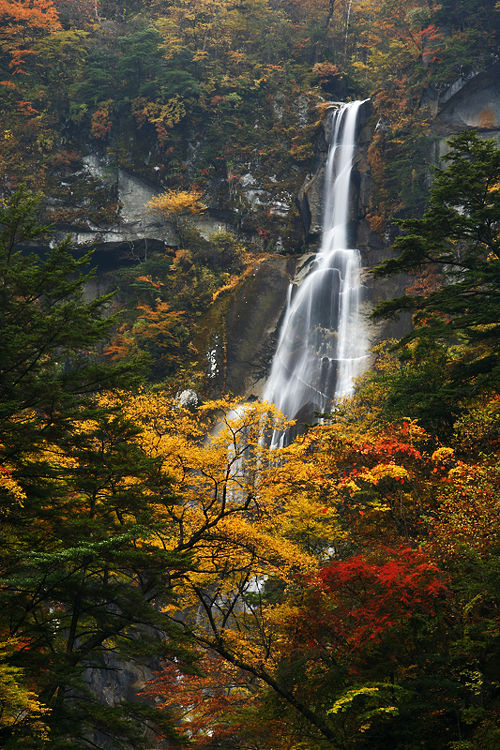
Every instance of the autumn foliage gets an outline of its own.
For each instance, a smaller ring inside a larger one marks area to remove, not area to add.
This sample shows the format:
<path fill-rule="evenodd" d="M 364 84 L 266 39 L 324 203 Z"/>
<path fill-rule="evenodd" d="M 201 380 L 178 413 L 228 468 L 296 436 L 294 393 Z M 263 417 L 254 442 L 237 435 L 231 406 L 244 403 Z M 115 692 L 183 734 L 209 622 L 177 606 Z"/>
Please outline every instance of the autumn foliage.
<path fill-rule="evenodd" d="M 184 214 L 199 214 L 206 210 L 206 205 L 202 203 L 201 199 L 202 195 L 201 191 L 195 190 L 169 190 L 152 198 L 147 205 L 147 209 L 151 213 L 166 217 L 170 216 L 175 217 Z"/>
<path fill-rule="evenodd" d="M 280 450 L 268 451 L 269 432 L 294 427 L 270 405 L 231 398 L 206 372 L 207 329 L 214 327 L 223 362 L 229 357 L 225 324 L 243 277 L 250 283 L 265 253 L 301 253 L 310 241 L 293 198 L 314 166 L 315 149 L 330 100 L 371 97 L 370 144 L 358 166 L 371 189 L 366 221 L 388 243 L 393 216 L 421 216 L 429 197 L 430 117 L 450 85 L 489 68 L 498 58 L 498 7 L 482 0 L 419 3 L 414 0 L 174 0 L 168 3 L 142 0 L 0 0 L 1 114 L 0 349 L 0 743 L 6 750 L 104 746 L 162 749 L 184 744 L 202 750 L 495 750 L 499 747 L 499 400 L 495 383 L 499 209 L 498 151 L 492 143 L 467 133 L 454 137 L 454 181 L 441 172 L 430 217 L 407 220 L 394 246 L 410 253 L 387 262 L 392 269 L 417 271 L 401 298 L 384 309 L 410 305 L 423 338 L 411 340 L 400 358 L 389 345 L 374 355 L 374 371 L 358 382 L 356 395 Z M 51 243 L 39 217 L 45 209 L 60 230 L 97 234 L 120 219 L 119 169 L 142 176 L 157 193 L 144 207 L 156 239 L 120 244 L 122 267 L 103 275 L 118 292 L 93 299 L 83 288 L 93 280 L 90 257 L 73 253 L 70 240 Z M 227 226 L 207 239 L 197 228 L 207 207 Z M 45 207 L 23 189 L 9 197 L 22 181 L 51 193 Z M 86 166 L 89 148 L 105 166 L 102 182 Z M 133 671 L 125 703 L 114 691 Z M 178 393 L 188 387 L 198 392 L 187 408 Z M 493 125 L 488 111 L 480 119 L 481 128 Z M 434 254 L 440 236 L 444 253 Z"/>
<path fill-rule="evenodd" d="M 1 0 L 0 5 L 0 48 L 4 54 L 10 55 L 9 67 L 18 75 L 24 72 L 22 68 L 27 56 L 36 54 L 35 50 L 31 47 L 38 37 L 44 34 L 57 31 L 61 28 L 59 22 L 57 10 L 52 0 Z"/>
<path fill-rule="evenodd" d="M 314 621 L 307 623 L 305 618 L 291 624 L 297 644 L 306 643 L 308 648 L 317 645 L 340 657 L 353 659 L 356 664 L 356 652 L 370 647 L 370 642 L 379 640 L 391 631 L 391 640 L 402 636 L 395 631 L 406 624 L 408 620 L 422 614 L 434 616 L 436 612 L 436 606 L 448 593 L 443 574 L 436 565 L 423 554 L 409 548 L 379 550 L 379 555 L 383 562 L 372 561 L 367 555 L 359 555 L 330 564 L 321 570 L 316 579 L 308 582 L 311 592 L 306 595 L 306 608 L 315 611 Z"/>

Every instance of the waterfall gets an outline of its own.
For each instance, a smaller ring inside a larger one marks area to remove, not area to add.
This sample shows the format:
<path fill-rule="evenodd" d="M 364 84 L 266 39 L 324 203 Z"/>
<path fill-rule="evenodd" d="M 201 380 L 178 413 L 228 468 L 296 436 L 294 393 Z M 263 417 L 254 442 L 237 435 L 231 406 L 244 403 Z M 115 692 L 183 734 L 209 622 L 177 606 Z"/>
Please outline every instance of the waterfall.
<path fill-rule="evenodd" d="M 305 279 L 299 287 L 289 294 L 287 307 L 269 377 L 263 395 L 263 400 L 274 403 L 286 417 L 311 421 L 314 412 L 328 412 L 337 400 L 352 394 L 355 379 L 364 369 L 367 353 L 367 343 L 360 313 L 361 291 L 359 250 L 349 247 L 349 215 L 351 199 L 351 180 L 358 114 L 362 100 L 341 105 L 333 114 L 332 129 L 325 172 L 323 229 L 320 248 Z M 282 444 L 285 438 L 282 433 L 274 433 L 272 447 Z"/>

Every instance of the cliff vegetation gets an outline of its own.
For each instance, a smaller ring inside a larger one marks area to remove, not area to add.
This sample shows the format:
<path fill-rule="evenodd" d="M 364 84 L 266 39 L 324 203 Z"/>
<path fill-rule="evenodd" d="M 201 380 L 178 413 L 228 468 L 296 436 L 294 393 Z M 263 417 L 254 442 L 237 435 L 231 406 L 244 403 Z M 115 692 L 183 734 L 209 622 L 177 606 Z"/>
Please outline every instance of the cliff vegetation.
<path fill-rule="evenodd" d="M 500 218 L 500 151 L 494 139 L 495 113 L 482 113 L 478 127 L 449 137 L 437 169 L 435 120 L 450 91 L 494 73 L 498 62 L 498 8 L 491 0 L 378 0 L 0 0 L 1 127 L 0 298 L 0 745 L 10 750 L 174 750 L 496 750 L 500 747 L 498 365 Z M 363 164 L 371 185 L 361 210 L 372 244 L 383 257 L 371 274 L 393 288 L 404 273 L 403 292 L 390 294 L 374 311 L 379 319 L 406 314 L 413 324 L 406 337 L 380 344 L 354 395 L 284 448 L 269 451 L 265 435 L 292 426 L 273 406 L 234 397 L 206 342 L 232 356 L 225 322 L 232 315 L 245 322 L 246 293 L 265 277 L 285 286 L 287 266 L 318 239 L 295 201 L 301 187 L 319 167 L 325 147 L 322 123 L 332 100 L 371 97 L 370 142 Z"/>

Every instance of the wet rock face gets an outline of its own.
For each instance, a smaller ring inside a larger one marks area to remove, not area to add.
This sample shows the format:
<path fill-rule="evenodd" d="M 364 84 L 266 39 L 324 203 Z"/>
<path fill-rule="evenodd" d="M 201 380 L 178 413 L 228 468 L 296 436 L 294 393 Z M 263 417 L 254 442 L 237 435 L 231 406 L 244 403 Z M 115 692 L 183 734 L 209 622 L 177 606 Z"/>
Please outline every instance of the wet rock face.
<path fill-rule="evenodd" d="M 90 693 L 102 706 L 115 706 L 121 703 L 142 703 L 149 704 L 151 700 L 140 694 L 148 681 L 154 678 L 156 672 L 161 666 L 159 659 L 151 660 L 150 665 L 145 665 L 126 661 L 111 653 L 104 653 L 100 658 L 100 665 L 86 670 L 84 678 Z M 135 750 L 136 743 L 116 741 L 108 734 L 100 731 L 95 731 L 87 737 L 90 746 L 112 750 Z M 159 750 L 167 750 L 168 742 L 158 740 L 157 735 L 146 721 L 141 724 L 141 732 L 146 739 Z"/>
<path fill-rule="evenodd" d="M 298 255 L 288 259 L 279 255 L 264 261 L 234 290 L 220 299 L 209 312 L 203 324 L 205 330 L 196 344 L 209 374 L 214 394 L 227 390 L 237 393 L 257 392 L 259 378 L 264 377 L 272 355 L 279 321 L 286 304 L 287 288 L 296 268 L 304 265 Z M 61 232 L 74 231 L 78 242 L 84 245 L 92 243 L 96 249 L 95 259 L 102 270 L 111 270 L 143 260 L 151 252 L 162 252 L 166 245 L 174 248 L 177 244 L 174 227 L 147 214 L 145 204 L 159 189 L 123 169 L 111 169 L 100 156 L 93 154 L 84 159 L 84 173 L 112 195 L 117 207 L 116 215 L 108 222 L 87 221 L 87 226 L 65 226 Z M 486 72 L 458 80 L 445 90 L 430 91 L 422 104 L 434 114 L 432 129 L 435 136 L 435 161 L 446 151 L 446 137 L 467 127 L 476 127 L 487 137 L 500 137 L 500 62 Z M 348 241 L 360 250 L 364 272 L 364 306 L 367 313 L 379 301 L 403 293 L 408 281 L 405 277 L 374 280 L 368 270 L 390 255 L 391 237 L 382 238 L 371 230 L 367 221 L 372 185 L 367 154 L 372 137 L 372 106 L 367 102 L 360 110 L 358 146 L 355 154 Z M 323 221 L 324 165 L 326 159 L 331 119 L 326 116 L 311 160 L 312 168 L 303 183 L 296 198 L 310 251 L 316 250 L 320 240 Z M 227 229 L 236 218 L 227 207 L 223 221 L 209 212 L 193 220 L 198 231 L 206 238 L 218 229 Z M 371 341 L 403 335 L 409 328 L 408 316 L 399 320 L 371 326 Z M 264 200 L 260 182 L 250 172 L 242 176 L 242 189 L 248 192 L 248 198 L 257 197 Z M 107 291 L 103 281 L 94 293 Z"/>
<path fill-rule="evenodd" d="M 402 293 L 407 283 L 407 278 L 375 280 L 368 271 L 387 257 L 390 252 L 388 239 L 382 238 L 371 230 L 366 219 L 368 213 L 371 189 L 371 178 L 368 157 L 368 148 L 371 142 L 373 124 L 370 119 L 373 109 L 369 101 L 360 108 L 358 119 L 358 145 L 355 152 L 351 182 L 350 211 L 348 230 L 348 240 L 352 246 L 358 248 L 362 256 L 363 276 L 363 301 L 362 306 L 371 343 L 387 338 L 400 337 L 409 330 L 409 316 L 403 316 L 399 320 L 374 324 L 368 320 L 371 310 L 380 301 Z M 305 233 L 313 247 L 320 242 L 323 219 L 323 201 L 325 165 L 328 141 L 331 136 L 331 118 L 326 116 L 323 125 L 323 132 L 319 139 L 317 150 L 318 167 L 314 173 L 308 175 L 299 192 L 298 200 Z M 299 283 L 301 274 L 297 274 L 294 283 Z M 304 265 L 300 260 L 297 264 L 297 269 Z"/>
<path fill-rule="evenodd" d="M 321 232 L 323 209 L 322 196 L 324 180 L 324 164 L 312 174 L 309 174 L 301 187 L 297 198 L 300 212 L 306 236 L 313 237 L 319 236 Z"/>
<path fill-rule="evenodd" d="M 202 326 L 200 337 L 195 344 L 201 356 L 214 395 L 222 391 L 249 396 L 258 396 L 263 386 L 275 348 L 280 318 L 284 309 L 294 261 L 283 256 L 276 255 L 265 259 L 231 291 L 227 293 L 213 305 Z"/>
<path fill-rule="evenodd" d="M 161 221 L 147 212 L 146 205 L 157 191 L 154 186 L 123 169 L 114 167 L 104 158 L 92 152 L 82 159 L 82 169 L 69 176 L 50 205 L 48 212 L 53 214 L 62 234 L 69 232 L 73 234 L 78 245 L 106 245 L 112 248 L 119 244 L 132 243 L 136 245 L 142 241 L 160 242 L 166 245 L 176 244 L 173 226 L 165 221 Z"/>
<path fill-rule="evenodd" d="M 282 313 L 289 283 L 288 264 L 286 258 L 277 256 L 261 263 L 244 285 L 228 309 L 227 324 L 227 388 L 233 392 L 240 392 L 242 386 L 245 391 L 253 389 L 259 380 L 267 374 L 271 357 L 274 352 L 278 321 Z"/>
<path fill-rule="evenodd" d="M 487 133 L 489 137 L 500 137 L 500 62 L 487 71 L 457 81 L 444 92 L 435 95 L 433 101 L 429 102 L 434 111 L 435 117 L 432 128 L 436 135 L 445 137 L 469 128 L 473 128 Z"/>
<path fill-rule="evenodd" d="M 320 239 L 323 222 L 323 216 L 324 208 L 323 203 L 325 171 L 325 165 L 328 149 L 328 144 L 331 138 L 332 118 L 327 114 L 323 121 L 323 129 L 318 140 L 316 157 L 317 167 L 314 172 L 308 174 L 298 193 L 297 199 L 306 237 L 312 241 Z M 350 232 L 353 244 L 355 244 L 359 221 L 366 215 L 370 190 L 369 175 L 369 168 L 367 160 L 367 149 L 371 139 L 371 129 L 369 121 L 372 106 L 368 100 L 359 110 L 358 121 L 358 145 L 355 154 L 352 176 L 352 194 L 349 201 L 351 208 L 350 222 L 351 226 Z"/>
<path fill-rule="evenodd" d="M 421 104 L 432 114 L 431 130 L 433 141 L 430 146 L 430 160 L 437 164 L 449 148 L 446 142 L 449 137 L 466 129 L 475 129 L 486 138 L 495 138 L 500 144 L 500 63 L 496 63 L 487 71 L 477 74 L 471 74 L 458 79 L 445 89 L 429 91 Z M 357 245 L 362 254 L 364 266 L 367 270 L 391 255 L 391 237 L 381 238 L 372 232 L 364 219 L 367 211 L 370 188 L 369 170 L 363 175 L 363 168 L 359 167 L 361 178 L 358 209 Z M 409 278 L 405 275 L 376 280 L 366 272 L 365 279 L 365 298 L 370 308 L 380 301 L 404 294 Z M 374 341 L 401 337 L 411 328 L 411 316 L 406 313 L 394 320 L 382 321 L 372 328 Z M 368 136 L 365 142 L 365 154 L 370 141 Z M 362 166 L 364 159 L 362 155 L 359 162 Z"/>

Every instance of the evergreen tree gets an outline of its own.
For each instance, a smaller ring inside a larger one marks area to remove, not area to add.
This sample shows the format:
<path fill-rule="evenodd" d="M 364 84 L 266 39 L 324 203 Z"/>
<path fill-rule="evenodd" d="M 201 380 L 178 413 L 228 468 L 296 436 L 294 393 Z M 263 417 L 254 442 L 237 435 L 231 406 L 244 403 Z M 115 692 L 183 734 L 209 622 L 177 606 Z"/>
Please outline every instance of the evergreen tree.
<path fill-rule="evenodd" d="M 430 191 L 429 206 L 422 218 L 399 221 L 403 232 L 393 244 L 399 255 L 385 261 L 374 269 L 375 276 L 386 276 L 397 273 L 422 274 L 413 287 L 403 296 L 381 303 L 374 312 L 374 317 L 388 317 L 405 310 L 413 311 L 414 328 L 401 342 L 403 368 L 393 380 L 390 397 L 396 412 L 417 416 L 432 428 L 450 427 L 460 398 L 476 393 L 483 388 L 491 388 L 498 381 L 500 361 L 497 343 L 500 325 L 500 293 L 498 285 L 500 274 L 500 151 L 493 140 L 483 140 L 475 132 L 464 132 L 448 140 L 450 151 L 446 154 L 447 169 L 439 169 Z M 408 410 L 408 394 L 413 394 Z"/>
<path fill-rule="evenodd" d="M 89 258 L 74 259 L 67 240 L 37 252 L 28 247 L 47 230 L 35 218 L 39 199 L 21 189 L 2 207 L 0 246 L 0 309 L 2 314 L 0 381 L 1 510 L 0 519 L 2 585 L 0 589 L 0 633 L 4 641 L 18 645 L 7 656 L 15 675 L 23 675 L 43 706 L 50 710 L 42 717 L 49 728 L 49 747 L 123 747 L 126 740 L 136 749 L 150 743 L 156 712 L 145 704 L 127 704 L 114 691 L 105 705 L 106 674 L 125 691 L 127 681 L 116 677 L 160 652 L 181 653 L 180 639 L 160 607 L 172 599 L 172 581 L 181 576 L 186 561 L 169 551 L 156 510 L 167 497 L 172 502 L 172 484 L 160 465 L 138 445 L 136 425 L 119 415 L 119 401 L 96 391 L 123 383 L 129 367 L 113 368 L 99 362 L 94 348 L 114 323 L 104 316 L 110 296 L 85 301 L 83 291 Z M 10 716 L 0 727 L 0 743 L 6 747 L 40 747 L 46 743 L 42 733 L 32 731 L 40 716 L 35 710 L 32 723 L 21 710 L 17 721 Z"/>

